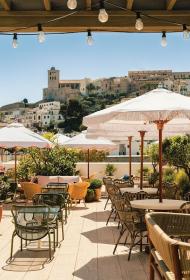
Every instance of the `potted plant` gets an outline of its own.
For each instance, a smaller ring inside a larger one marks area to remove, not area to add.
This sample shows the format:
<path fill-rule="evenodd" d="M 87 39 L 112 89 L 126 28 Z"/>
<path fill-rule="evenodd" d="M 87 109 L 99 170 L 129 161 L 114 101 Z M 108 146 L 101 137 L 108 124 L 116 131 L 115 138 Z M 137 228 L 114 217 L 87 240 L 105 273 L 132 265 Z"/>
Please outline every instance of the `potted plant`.
<path fill-rule="evenodd" d="M 116 168 L 113 164 L 108 164 L 107 163 L 105 172 L 107 176 L 113 176 L 117 169 Z"/>
<path fill-rule="evenodd" d="M 91 202 L 95 201 L 95 193 L 93 189 L 88 188 L 87 193 L 85 198 L 85 202 Z"/>
<path fill-rule="evenodd" d="M 90 184 L 89 189 L 94 191 L 95 196 L 95 200 L 97 201 L 101 198 L 101 194 L 102 180 L 98 179 L 95 179 L 91 180 Z"/>

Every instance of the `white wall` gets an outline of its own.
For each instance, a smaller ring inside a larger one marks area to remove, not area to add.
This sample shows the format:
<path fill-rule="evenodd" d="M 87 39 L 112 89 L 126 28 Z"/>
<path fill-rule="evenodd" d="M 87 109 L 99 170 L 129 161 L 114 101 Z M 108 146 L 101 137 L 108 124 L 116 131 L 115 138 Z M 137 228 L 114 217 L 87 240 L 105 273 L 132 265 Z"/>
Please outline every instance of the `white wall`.
<path fill-rule="evenodd" d="M 96 174 L 96 177 L 101 178 L 106 175 L 105 174 L 106 165 L 109 163 L 105 162 L 93 162 L 91 163 L 90 164 L 90 175 L 95 174 Z M 110 164 L 114 164 L 114 165 L 117 169 L 114 175 L 114 176 L 118 178 L 123 176 L 124 174 L 128 174 L 129 166 L 128 168 L 128 163 L 118 162 L 109 162 Z M 77 163 L 77 170 L 81 171 L 80 172 L 80 175 L 83 176 L 87 177 L 87 163 L 85 162 L 79 162 L 81 163 Z M 132 163 L 132 174 L 135 175 L 139 175 L 138 172 L 138 171 L 140 168 L 140 163 Z M 144 167 L 147 167 L 152 168 L 152 164 L 150 163 L 144 163 Z"/>

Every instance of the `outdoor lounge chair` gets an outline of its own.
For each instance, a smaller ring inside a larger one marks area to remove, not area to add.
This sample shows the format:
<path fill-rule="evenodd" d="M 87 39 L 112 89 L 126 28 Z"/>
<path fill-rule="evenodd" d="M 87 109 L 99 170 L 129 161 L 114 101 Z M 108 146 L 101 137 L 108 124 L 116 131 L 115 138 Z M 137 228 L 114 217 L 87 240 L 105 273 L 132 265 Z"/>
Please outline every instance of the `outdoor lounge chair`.
<path fill-rule="evenodd" d="M 17 236 L 21 239 L 21 252 L 23 248 L 22 240 L 25 240 L 27 245 L 27 241 L 34 241 L 39 240 L 47 236 L 48 236 L 49 252 L 49 258 L 51 261 L 51 234 L 53 234 L 54 243 L 53 241 L 54 249 L 55 252 L 55 231 L 56 225 L 55 220 L 56 222 L 57 214 L 53 215 L 50 211 L 50 207 L 38 205 L 34 206 L 25 206 L 13 205 L 11 211 L 13 216 L 15 228 L 12 235 L 10 261 L 13 256 L 13 247 L 14 237 Z M 51 213 L 51 217 L 50 214 Z"/>

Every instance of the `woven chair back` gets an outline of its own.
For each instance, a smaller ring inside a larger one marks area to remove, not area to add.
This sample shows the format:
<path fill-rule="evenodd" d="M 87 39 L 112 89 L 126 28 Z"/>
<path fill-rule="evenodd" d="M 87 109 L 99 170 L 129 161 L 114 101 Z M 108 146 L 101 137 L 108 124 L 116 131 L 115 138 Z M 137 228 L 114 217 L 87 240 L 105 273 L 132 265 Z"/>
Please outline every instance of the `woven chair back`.
<path fill-rule="evenodd" d="M 90 184 L 89 182 L 79 182 L 77 183 L 73 183 L 69 184 L 68 192 L 71 198 L 71 199 L 76 200 L 80 200 L 84 199 L 87 193 L 87 190 Z"/>
<path fill-rule="evenodd" d="M 32 197 L 37 193 L 41 193 L 42 188 L 41 185 L 35 183 L 29 182 L 21 182 L 20 184 L 22 189 L 24 190 L 24 194 L 26 198 L 26 199 L 31 200 L 32 200 Z"/>

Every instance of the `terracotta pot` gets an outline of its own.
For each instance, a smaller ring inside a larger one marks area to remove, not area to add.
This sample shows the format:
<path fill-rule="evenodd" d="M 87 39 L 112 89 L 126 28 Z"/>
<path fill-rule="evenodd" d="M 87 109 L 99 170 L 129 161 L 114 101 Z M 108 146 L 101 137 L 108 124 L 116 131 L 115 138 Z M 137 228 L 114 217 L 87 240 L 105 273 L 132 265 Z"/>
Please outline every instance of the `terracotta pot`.
<path fill-rule="evenodd" d="M 98 202 L 101 197 L 101 188 L 97 188 L 99 189 L 95 189 L 95 198 Z"/>

